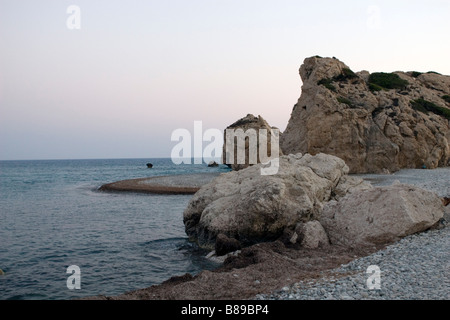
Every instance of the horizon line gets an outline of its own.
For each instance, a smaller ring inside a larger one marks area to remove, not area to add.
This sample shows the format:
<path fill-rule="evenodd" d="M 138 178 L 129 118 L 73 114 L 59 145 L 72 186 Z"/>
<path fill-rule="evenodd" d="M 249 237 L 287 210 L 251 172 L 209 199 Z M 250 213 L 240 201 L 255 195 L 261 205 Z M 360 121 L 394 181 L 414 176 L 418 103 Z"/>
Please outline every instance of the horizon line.
<path fill-rule="evenodd" d="M 119 157 L 115 158 L 113 157 L 110 157 L 106 158 L 49 158 L 29 159 L 0 159 L 0 161 L 63 161 L 84 160 L 124 160 L 137 159 L 135 160 L 142 159 L 170 159 L 170 157 Z"/>
<path fill-rule="evenodd" d="M 148 159 L 146 160 L 157 159 L 172 159 L 170 156 L 168 157 L 128 157 L 106 158 L 53 158 L 31 159 L 0 159 L 0 162 L 13 161 L 77 161 L 82 160 L 80 161 L 87 160 L 143 160 Z M 200 158 L 194 157 L 188 157 L 180 159 L 189 159 L 193 160 L 196 159 L 200 159 L 204 160 L 206 158 L 202 157 Z"/>

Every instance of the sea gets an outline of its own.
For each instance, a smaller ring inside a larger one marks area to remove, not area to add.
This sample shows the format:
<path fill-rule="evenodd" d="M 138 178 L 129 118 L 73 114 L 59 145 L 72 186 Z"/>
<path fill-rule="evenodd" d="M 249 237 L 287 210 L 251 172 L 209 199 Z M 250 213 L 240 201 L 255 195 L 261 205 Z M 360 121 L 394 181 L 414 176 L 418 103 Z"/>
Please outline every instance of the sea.
<path fill-rule="evenodd" d="M 115 295 L 159 284 L 173 276 L 188 274 L 195 275 L 202 270 L 213 270 L 217 265 L 205 258 L 206 252 L 189 241 L 185 233 L 183 222 L 183 212 L 193 195 L 167 195 L 103 192 L 97 190 L 103 184 L 126 179 L 208 172 L 225 172 L 229 170 L 226 166 L 209 167 L 205 164 L 186 164 L 176 165 L 169 159 L 101 159 L 97 160 L 54 160 L 0 161 L 0 300 L 68 300 L 100 295 Z M 147 168 L 148 161 L 154 165 L 152 169 Z"/>

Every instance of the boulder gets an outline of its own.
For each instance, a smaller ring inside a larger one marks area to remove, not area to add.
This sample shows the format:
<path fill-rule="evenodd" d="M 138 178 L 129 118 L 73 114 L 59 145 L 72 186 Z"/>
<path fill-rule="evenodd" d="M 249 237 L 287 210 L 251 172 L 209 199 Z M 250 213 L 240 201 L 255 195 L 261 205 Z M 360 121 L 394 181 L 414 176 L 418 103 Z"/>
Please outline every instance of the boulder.
<path fill-rule="evenodd" d="M 323 227 L 318 220 L 310 221 L 304 223 L 299 223 L 296 228 L 295 232 L 298 236 L 297 241 L 299 241 L 302 247 L 310 249 L 315 249 L 320 247 L 324 247 L 329 245 L 329 240 L 327 235 Z"/>
<path fill-rule="evenodd" d="M 339 186 L 341 181 L 346 182 L 346 189 L 351 189 L 350 183 L 361 187 L 368 188 L 368 184 L 364 184 L 361 179 L 346 179 L 348 168 L 343 160 L 333 156 L 320 153 L 314 156 L 307 154 L 288 155 L 280 157 L 279 168 L 277 174 L 271 175 L 262 175 L 260 170 L 263 164 L 258 164 L 239 171 L 233 171 L 222 174 L 203 187 L 193 196 L 184 212 L 183 218 L 186 232 L 190 239 L 197 242 L 202 247 L 213 249 L 217 235 L 222 234 L 239 241 L 243 246 L 280 237 L 286 228 L 293 230 L 298 223 L 316 219 L 320 214 L 325 203 L 334 198 L 337 190 L 344 190 Z"/>
<path fill-rule="evenodd" d="M 370 74 L 366 71 L 354 73 L 347 65 L 335 58 L 312 57 L 305 59 L 300 69 L 300 75 L 303 83 L 300 97 L 293 109 L 286 129 L 281 136 L 280 145 L 283 153 L 326 153 L 342 158 L 350 168 L 350 173 L 371 173 L 394 172 L 402 168 L 433 168 L 450 165 L 450 104 L 448 100 L 450 93 L 450 77 L 433 73 L 396 72 L 389 74 L 381 74 L 381 78 L 372 77 L 381 73 Z"/>
<path fill-rule="evenodd" d="M 338 201 L 330 201 L 324 207 L 320 220 L 332 244 L 342 245 L 351 247 L 364 246 L 369 246 L 388 243 L 417 232 L 423 231 L 431 227 L 443 217 L 444 209 L 441 200 L 436 194 L 410 185 L 394 184 L 390 186 L 373 188 L 369 190 L 362 190 L 349 194 Z"/>
<path fill-rule="evenodd" d="M 260 115 L 257 117 L 252 114 L 248 114 L 248 115 L 240 119 L 229 126 L 224 131 L 223 160 L 222 162 L 234 170 L 240 170 L 252 165 L 263 162 L 265 162 L 260 160 L 264 157 L 271 157 L 272 145 L 272 130 L 278 130 L 278 128 L 270 126 L 264 118 Z M 244 144 L 239 145 L 237 141 L 232 141 L 234 149 L 233 152 L 233 156 L 230 155 L 227 162 L 227 130 L 237 130 L 242 129 L 244 133 L 248 133 L 248 130 L 254 130 L 256 139 L 257 146 L 255 150 L 257 154 L 254 154 L 255 160 L 254 162 L 250 155 L 250 139 L 246 139 Z M 259 142 L 259 130 L 262 129 L 267 130 L 267 148 L 265 155 L 260 154 Z M 238 149 L 245 153 L 245 157 L 242 162 L 238 160 Z M 283 155 L 279 146 L 279 134 L 278 136 L 277 145 L 275 147 L 279 155 Z"/>

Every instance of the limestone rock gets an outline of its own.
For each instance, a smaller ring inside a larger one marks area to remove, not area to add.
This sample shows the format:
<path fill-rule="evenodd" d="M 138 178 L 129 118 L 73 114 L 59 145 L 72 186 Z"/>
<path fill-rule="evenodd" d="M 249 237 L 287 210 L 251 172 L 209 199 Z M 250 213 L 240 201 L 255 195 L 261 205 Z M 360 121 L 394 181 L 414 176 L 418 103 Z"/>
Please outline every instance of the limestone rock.
<path fill-rule="evenodd" d="M 373 188 L 371 184 L 357 177 L 346 175 L 348 176 L 343 176 L 340 180 L 339 184 L 336 187 L 334 191 L 335 194 L 334 197 L 335 200 L 338 200 L 349 194 L 353 193 L 359 190 L 366 190 L 371 189 Z"/>
<path fill-rule="evenodd" d="M 332 244 L 351 246 L 370 245 L 387 243 L 408 235 L 428 229 L 443 217 L 444 208 L 440 199 L 436 194 L 410 185 L 395 184 L 385 187 L 378 187 L 367 190 L 360 190 L 346 196 L 338 201 L 330 201 L 324 207 L 320 220 Z"/>
<path fill-rule="evenodd" d="M 449 121 L 450 107 L 448 100 L 450 93 L 450 77 L 433 73 L 416 74 L 411 72 L 395 72 L 394 76 L 407 81 L 407 85 L 392 89 L 377 87 L 368 82 L 371 75 L 366 71 L 353 73 L 347 65 L 337 59 L 312 57 L 306 59 L 300 69 L 300 75 L 303 82 L 301 95 L 293 110 L 287 127 L 280 139 L 281 148 L 284 153 L 306 153 L 315 154 L 320 152 L 335 155 L 343 159 L 350 168 L 350 173 L 380 173 L 384 171 L 394 172 L 402 168 L 433 168 L 450 165 L 450 125 Z M 413 101 L 427 103 L 424 106 Z M 430 103 L 436 110 L 430 111 Z"/>
<path fill-rule="evenodd" d="M 249 114 L 232 124 L 225 129 L 223 150 L 223 154 L 222 158 L 223 162 L 234 170 L 240 170 L 254 164 L 264 162 L 260 160 L 263 157 L 271 157 L 272 146 L 271 135 L 271 130 L 275 129 L 278 130 L 278 128 L 270 126 L 265 119 L 259 115 L 258 117 L 251 114 Z M 251 129 L 255 130 L 258 145 L 255 150 L 255 160 L 253 161 L 249 152 L 250 139 L 246 139 L 244 144 L 241 147 L 235 140 L 233 156 L 230 155 L 227 162 L 227 148 L 226 150 L 227 137 L 226 133 L 227 129 L 234 130 L 242 129 L 244 133 Z M 263 129 L 267 130 L 267 150 L 265 150 L 265 155 L 260 155 L 259 144 L 259 129 Z M 242 162 L 237 159 L 239 149 L 245 152 L 245 157 Z M 278 137 L 278 143 L 276 147 L 278 151 L 279 155 L 283 155 L 279 146 L 279 135 Z"/>
<path fill-rule="evenodd" d="M 329 246 L 329 240 L 327 235 L 323 227 L 318 220 L 313 221 L 309 221 L 305 223 L 301 223 L 297 226 L 295 230 L 296 234 L 298 234 L 298 238 L 301 239 L 301 243 L 302 247 L 311 249 L 315 249 L 320 247 Z"/>
<path fill-rule="evenodd" d="M 186 232 L 190 239 L 198 242 L 200 246 L 213 249 L 217 235 L 222 233 L 228 237 L 239 240 L 243 246 L 254 243 L 279 238 L 286 228 L 294 229 L 297 223 L 316 219 L 320 214 L 324 203 L 334 198 L 335 190 L 344 190 L 339 185 L 341 180 L 346 182 L 348 188 L 351 180 L 355 186 L 362 185 L 360 179 L 348 180 L 344 178 L 348 172 L 348 168 L 343 160 L 331 155 L 319 154 L 314 156 L 298 154 L 280 157 L 279 169 L 276 175 L 261 175 L 261 168 L 264 164 L 258 164 L 239 171 L 232 171 L 221 175 L 208 184 L 203 186 L 193 197 L 184 212 L 183 218 Z"/>

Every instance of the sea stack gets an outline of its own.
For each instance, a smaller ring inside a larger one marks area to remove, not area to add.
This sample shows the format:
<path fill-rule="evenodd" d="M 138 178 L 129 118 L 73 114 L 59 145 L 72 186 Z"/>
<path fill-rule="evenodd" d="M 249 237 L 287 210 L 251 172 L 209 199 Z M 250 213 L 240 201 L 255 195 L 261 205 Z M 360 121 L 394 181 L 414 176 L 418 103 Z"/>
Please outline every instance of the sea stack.
<path fill-rule="evenodd" d="M 335 58 L 323 58 L 316 56 L 305 59 L 300 69 L 300 75 L 303 83 L 301 96 L 294 107 L 288 124 L 280 139 L 281 147 L 284 154 L 306 153 L 315 154 L 320 152 L 337 156 L 343 159 L 350 168 L 350 173 L 373 173 L 394 172 L 402 168 L 433 168 L 450 165 L 450 77 L 433 72 L 420 73 L 415 71 L 386 73 L 353 72 L 347 65 Z"/>
<path fill-rule="evenodd" d="M 260 154 L 260 143 L 258 135 L 261 129 L 267 130 L 267 156 L 272 156 L 271 151 L 272 153 L 271 137 L 273 130 L 278 130 L 278 128 L 270 126 L 266 120 L 261 115 L 255 116 L 252 114 L 248 114 L 227 127 L 224 131 L 224 141 L 222 158 L 222 162 L 233 170 L 237 171 L 248 167 L 257 163 L 261 163 L 261 158 L 265 156 Z M 236 140 L 234 145 L 233 158 L 227 160 L 227 151 L 226 147 L 227 141 L 227 130 L 242 130 L 245 134 L 249 133 L 248 129 L 255 130 L 257 139 L 256 163 L 251 163 L 250 158 L 250 138 L 247 136 L 244 147 L 245 156 L 244 163 L 239 163 L 237 156 L 239 145 Z M 279 156 L 283 155 L 281 149 L 277 146 L 276 150 L 278 150 Z"/>

